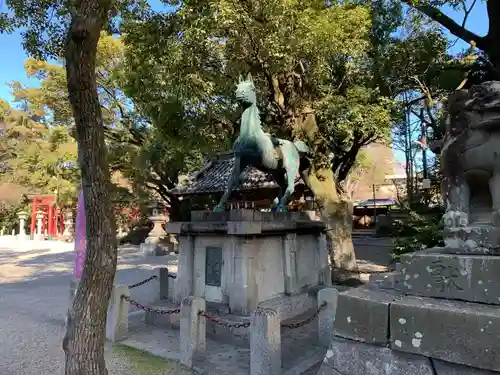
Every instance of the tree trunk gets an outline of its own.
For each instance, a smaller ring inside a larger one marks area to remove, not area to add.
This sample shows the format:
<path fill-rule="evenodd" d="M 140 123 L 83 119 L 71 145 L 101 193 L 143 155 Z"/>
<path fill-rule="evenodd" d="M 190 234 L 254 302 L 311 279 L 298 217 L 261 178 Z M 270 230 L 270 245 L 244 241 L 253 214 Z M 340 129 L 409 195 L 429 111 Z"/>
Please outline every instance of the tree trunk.
<path fill-rule="evenodd" d="M 329 250 L 331 262 L 334 269 L 349 271 L 353 271 L 357 270 L 356 258 L 352 241 L 352 205 L 349 199 L 346 199 L 338 193 L 337 186 L 337 182 L 334 176 L 330 163 L 326 156 L 327 152 L 325 141 L 319 131 L 313 110 L 307 107 L 303 111 L 304 115 L 295 121 L 295 133 L 300 134 L 308 139 L 309 143 L 312 147 L 315 158 L 313 165 L 307 173 L 307 183 L 311 189 L 319 206 L 319 210 L 322 218 L 327 226 L 327 234 L 330 239 L 331 246 Z"/>
<path fill-rule="evenodd" d="M 327 227 L 327 234 L 330 239 L 331 247 L 329 250 L 331 263 L 335 270 L 356 271 L 357 267 L 355 253 L 352 238 L 352 204 L 350 200 L 343 197 L 337 193 L 335 181 L 332 170 L 326 169 L 312 170 L 309 175 L 308 182 L 311 189 L 319 206 L 321 216 Z"/>
<path fill-rule="evenodd" d="M 104 131 L 95 77 L 95 60 L 98 40 L 109 10 L 109 2 L 100 0 L 79 0 L 68 32 L 66 50 L 66 68 L 69 97 L 75 120 L 78 145 L 79 162 L 81 170 L 86 219 L 86 256 L 83 274 L 67 318 L 67 331 L 63 341 L 63 347 L 66 358 L 65 375 L 107 375 L 104 356 L 105 328 L 109 298 L 112 290 L 117 261 L 116 240 L 116 224 L 109 194 L 111 183 L 104 139 Z"/>

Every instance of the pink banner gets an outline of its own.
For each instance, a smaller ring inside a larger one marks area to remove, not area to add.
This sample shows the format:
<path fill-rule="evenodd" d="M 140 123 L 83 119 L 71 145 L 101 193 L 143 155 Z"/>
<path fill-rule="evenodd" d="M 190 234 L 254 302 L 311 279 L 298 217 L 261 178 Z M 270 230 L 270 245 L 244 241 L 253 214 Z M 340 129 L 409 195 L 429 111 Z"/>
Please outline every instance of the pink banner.
<path fill-rule="evenodd" d="M 75 227 L 75 257 L 73 277 L 80 279 L 82 275 L 85 260 L 86 250 L 86 224 L 84 202 L 83 189 L 79 195 L 77 206 L 77 211 Z"/>

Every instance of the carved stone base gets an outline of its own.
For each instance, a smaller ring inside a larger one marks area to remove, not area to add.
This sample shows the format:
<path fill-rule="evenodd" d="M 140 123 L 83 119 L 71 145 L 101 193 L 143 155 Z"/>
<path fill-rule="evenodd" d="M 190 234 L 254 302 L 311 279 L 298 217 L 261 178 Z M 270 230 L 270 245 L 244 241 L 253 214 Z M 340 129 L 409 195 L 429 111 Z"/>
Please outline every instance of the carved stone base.
<path fill-rule="evenodd" d="M 449 253 L 460 254 L 477 254 L 500 255 L 500 227 L 484 226 L 467 226 L 469 227 L 445 228 L 443 234 L 444 240 L 446 247 L 445 251 Z"/>

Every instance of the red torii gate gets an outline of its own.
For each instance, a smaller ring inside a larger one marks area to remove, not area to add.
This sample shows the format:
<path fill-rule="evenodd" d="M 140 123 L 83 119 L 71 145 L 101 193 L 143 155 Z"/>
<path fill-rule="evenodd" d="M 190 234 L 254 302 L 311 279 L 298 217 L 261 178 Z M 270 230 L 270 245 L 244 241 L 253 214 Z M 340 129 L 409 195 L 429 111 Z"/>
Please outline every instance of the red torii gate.
<path fill-rule="evenodd" d="M 57 220 L 62 214 L 60 210 L 56 204 L 57 200 L 56 196 L 41 196 L 33 196 L 29 197 L 32 201 L 32 211 L 31 218 L 30 233 L 36 233 L 36 225 L 37 221 L 36 216 L 39 211 L 44 213 L 44 216 L 42 220 L 42 234 L 45 234 L 45 230 L 49 236 L 55 236 L 58 234 L 57 225 Z M 59 230 L 60 234 L 63 230 L 63 220 L 59 220 L 60 227 Z"/>

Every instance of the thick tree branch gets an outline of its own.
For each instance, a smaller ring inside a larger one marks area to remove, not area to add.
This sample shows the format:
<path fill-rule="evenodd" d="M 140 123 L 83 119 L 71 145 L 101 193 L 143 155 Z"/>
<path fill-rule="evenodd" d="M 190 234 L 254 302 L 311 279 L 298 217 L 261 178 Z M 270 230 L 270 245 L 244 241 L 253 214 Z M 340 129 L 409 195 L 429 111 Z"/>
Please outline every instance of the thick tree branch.
<path fill-rule="evenodd" d="M 468 43 L 472 41 L 476 43 L 477 47 L 484 51 L 488 50 L 488 45 L 487 38 L 480 36 L 466 29 L 456 22 L 451 18 L 446 15 L 439 9 L 429 5 L 416 5 L 410 0 L 402 0 L 407 4 L 418 10 L 436 22 L 437 22 L 450 31 L 450 33 Z M 487 4 L 497 2 L 499 1 L 491 1 L 491 0 Z"/>

